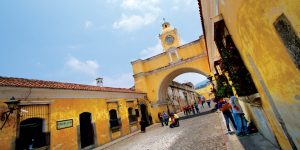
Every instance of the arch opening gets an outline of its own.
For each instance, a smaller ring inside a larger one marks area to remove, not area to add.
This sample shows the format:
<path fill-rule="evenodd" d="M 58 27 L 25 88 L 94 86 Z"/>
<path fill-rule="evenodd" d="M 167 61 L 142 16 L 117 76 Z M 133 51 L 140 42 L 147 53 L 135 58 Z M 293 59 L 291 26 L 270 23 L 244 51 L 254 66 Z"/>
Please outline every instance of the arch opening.
<path fill-rule="evenodd" d="M 183 105 L 184 106 L 194 104 L 194 102 L 196 102 L 197 95 L 196 95 L 194 86 L 198 81 L 198 83 L 206 79 L 208 75 L 197 69 L 193 68 L 182 68 L 174 71 L 167 75 L 162 81 L 159 86 L 158 97 L 158 104 L 161 105 L 167 105 L 168 107 L 168 111 L 175 112 L 179 112 Z M 195 73 L 199 78 L 200 79 L 196 82 L 192 83 L 191 82 L 190 78 L 186 78 L 182 84 L 176 82 L 172 82 L 178 77 L 188 73 Z M 178 90 L 171 87 L 174 87 L 179 88 L 175 85 L 184 85 L 184 86 L 189 88 L 190 92 L 187 90 Z M 200 76 L 204 76 L 201 79 Z"/>

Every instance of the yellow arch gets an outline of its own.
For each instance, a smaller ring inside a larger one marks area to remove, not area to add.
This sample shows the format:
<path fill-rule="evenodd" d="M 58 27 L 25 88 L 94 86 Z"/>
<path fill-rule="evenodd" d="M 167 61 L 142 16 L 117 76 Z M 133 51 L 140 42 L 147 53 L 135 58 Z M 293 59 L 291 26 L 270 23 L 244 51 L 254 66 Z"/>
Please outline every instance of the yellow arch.
<path fill-rule="evenodd" d="M 166 91 L 169 84 L 175 77 L 179 75 L 184 73 L 191 72 L 198 73 L 207 76 L 210 72 L 207 53 L 204 41 L 204 37 L 202 35 L 199 39 L 181 46 L 172 48 L 162 53 L 144 60 L 140 59 L 132 62 L 135 84 L 135 90 L 142 92 L 147 93 L 148 103 L 148 111 L 152 113 L 153 120 L 158 122 L 157 115 L 157 111 L 167 111 L 166 98 Z"/>

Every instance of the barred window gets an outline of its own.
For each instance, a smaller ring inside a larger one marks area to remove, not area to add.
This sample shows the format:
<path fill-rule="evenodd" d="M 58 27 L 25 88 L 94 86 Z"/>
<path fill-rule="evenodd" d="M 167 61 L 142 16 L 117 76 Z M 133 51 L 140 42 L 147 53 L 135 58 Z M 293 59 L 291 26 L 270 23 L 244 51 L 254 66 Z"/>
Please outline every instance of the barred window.
<path fill-rule="evenodd" d="M 281 39 L 288 51 L 288 53 L 292 59 L 298 69 L 300 69 L 300 38 L 297 36 L 295 31 L 291 25 L 289 21 L 283 13 L 282 15 L 278 17 L 276 21 L 274 23 L 275 28 L 279 35 Z"/>

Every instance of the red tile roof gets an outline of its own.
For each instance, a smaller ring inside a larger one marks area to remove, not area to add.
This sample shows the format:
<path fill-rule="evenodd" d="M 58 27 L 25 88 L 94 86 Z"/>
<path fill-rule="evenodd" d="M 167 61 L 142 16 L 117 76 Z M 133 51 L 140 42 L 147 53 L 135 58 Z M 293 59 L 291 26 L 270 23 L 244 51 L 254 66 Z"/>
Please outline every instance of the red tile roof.
<path fill-rule="evenodd" d="M 133 93 L 141 93 L 143 92 L 138 92 L 131 89 L 122 88 L 102 87 L 89 85 L 77 84 L 71 83 L 67 83 L 51 81 L 47 81 L 30 79 L 18 78 L 8 77 L 4 77 L 0 76 L 0 86 L 5 87 L 18 87 L 35 88 L 39 88 L 58 89 L 79 90 L 94 91 L 101 91 L 114 92 Z"/>

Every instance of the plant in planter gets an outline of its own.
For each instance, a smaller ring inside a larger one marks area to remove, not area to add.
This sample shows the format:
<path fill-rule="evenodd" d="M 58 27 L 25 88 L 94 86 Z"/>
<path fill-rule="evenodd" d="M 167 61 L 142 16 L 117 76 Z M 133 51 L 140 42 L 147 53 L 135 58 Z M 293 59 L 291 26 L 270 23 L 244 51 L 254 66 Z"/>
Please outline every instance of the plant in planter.
<path fill-rule="evenodd" d="M 226 75 L 220 75 L 219 77 L 218 75 L 217 83 L 216 96 L 219 97 L 229 97 L 233 95 L 232 87 L 229 84 L 226 77 L 224 76 Z"/>
<path fill-rule="evenodd" d="M 257 92 L 256 88 L 253 82 L 250 74 L 244 64 L 242 59 L 241 59 L 240 55 L 233 42 L 230 35 L 228 35 L 224 38 L 226 38 L 226 48 L 223 43 L 220 42 L 218 43 L 220 48 L 220 54 L 222 58 L 222 63 L 221 68 L 229 73 L 230 78 L 233 82 L 232 86 L 236 89 L 238 95 L 240 96 L 244 96 L 253 94 Z"/>

